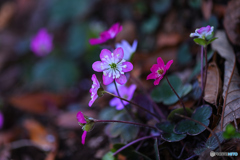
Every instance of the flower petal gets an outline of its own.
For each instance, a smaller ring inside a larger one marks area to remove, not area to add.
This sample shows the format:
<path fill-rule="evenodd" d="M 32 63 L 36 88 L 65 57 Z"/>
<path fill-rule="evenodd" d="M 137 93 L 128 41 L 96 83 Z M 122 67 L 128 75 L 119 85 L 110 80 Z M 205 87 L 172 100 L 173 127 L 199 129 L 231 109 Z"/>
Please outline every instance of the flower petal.
<path fill-rule="evenodd" d="M 161 76 L 154 81 L 154 85 L 158 85 L 160 81 L 163 77 L 164 76 Z"/>
<path fill-rule="evenodd" d="M 133 66 L 131 62 L 123 62 L 122 64 L 123 66 L 122 71 L 124 72 L 128 72 L 132 70 L 133 68 Z"/>
<path fill-rule="evenodd" d="M 95 45 L 103 43 L 107 41 L 107 39 L 105 38 L 93 38 L 89 40 L 90 45 Z"/>
<path fill-rule="evenodd" d="M 157 78 L 157 74 L 155 73 L 151 73 L 147 76 L 147 80 L 152 79 L 156 79 Z"/>
<path fill-rule="evenodd" d="M 155 72 L 160 68 L 158 64 L 153 64 L 153 65 L 150 70 L 151 72 Z"/>
<path fill-rule="evenodd" d="M 79 111 L 76 116 L 76 117 L 78 121 L 78 122 L 82 123 L 86 123 L 86 121 L 83 114 L 81 114 L 83 113 Z"/>
<path fill-rule="evenodd" d="M 109 103 L 110 106 L 116 106 L 120 103 L 121 103 L 120 99 L 115 97 L 116 98 L 111 99 Z"/>
<path fill-rule="evenodd" d="M 103 67 L 101 67 L 102 62 L 101 61 L 97 61 L 93 63 L 92 66 L 93 70 L 97 72 L 101 72 L 105 70 L 105 68 Z"/>
<path fill-rule="evenodd" d="M 126 83 L 127 81 L 127 79 L 125 75 L 123 74 L 121 74 L 119 78 L 115 79 L 117 83 L 121 84 L 122 85 Z"/>
<path fill-rule="evenodd" d="M 132 45 L 132 52 L 135 52 L 137 48 L 138 41 L 136 40 L 135 39 Z"/>
<path fill-rule="evenodd" d="M 84 131 L 82 135 L 82 144 L 85 144 L 85 140 L 87 132 L 88 131 Z"/>
<path fill-rule="evenodd" d="M 137 87 L 135 84 L 133 84 L 127 89 L 129 89 L 128 94 L 128 95 L 127 99 L 130 100 L 131 100 Z"/>
<path fill-rule="evenodd" d="M 98 97 L 98 95 L 96 93 L 91 100 L 89 102 L 89 107 L 93 106 L 92 105 Z"/>
<path fill-rule="evenodd" d="M 117 105 L 116 108 L 117 110 L 121 110 L 124 109 L 124 105 L 123 107 L 122 103 L 121 103 Z"/>
<path fill-rule="evenodd" d="M 173 62 L 173 60 L 171 60 L 167 62 L 165 69 L 168 70 Z"/>
<path fill-rule="evenodd" d="M 161 69 L 162 68 L 164 67 L 164 62 L 161 57 L 158 57 L 157 60 L 157 62 Z"/>
<path fill-rule="evenodd" d="M 103 84 L 106 85 L 107 85 L 113 82 L 113 78 L 108 76 L 109 75 L 103 76 L 105 75 L 102 76 L 103 80 Z"/>
<path fill-rule="evenodd" d="M 120 62 L 123 58 L 124 56 L 124 52 L 122 48 L 120 47 L 118 48 L 116 48 L 113 52 L 114 54 L 114 58 L 118 60 L 115 62 L 116 63 Z"/>
<path fill-rule="evenodd" d="M 111 51 L 110 51 L 107 49 L 102 49 L 101 53 L 100 54 L 100 59 L 104 62 L 108 56 L 108 58 L 109 58 L 113 57 L 111 55 Z"/>

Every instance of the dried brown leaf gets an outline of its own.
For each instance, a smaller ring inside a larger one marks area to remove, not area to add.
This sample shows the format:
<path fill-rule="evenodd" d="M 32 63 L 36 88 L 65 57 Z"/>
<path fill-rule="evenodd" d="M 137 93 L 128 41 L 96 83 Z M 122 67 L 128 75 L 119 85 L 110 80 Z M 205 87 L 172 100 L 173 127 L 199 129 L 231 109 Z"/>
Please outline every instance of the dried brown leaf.
<path fill-rule="evenodd" d="M 5 28 L 8 24 L 10 20 L 14 14 L 16 7 L 15 3 L 11 2 L 7 2 L 5 3 L 4 3 L 0 9 L 0 31 Z"/>
<path fill-rule="evenodd" d="M 236 58 L 233 49 L 229 43 L 226 36 L 225 32 L 221 31 L 216 32 L 216 37 L 218 37 L 218 39 L 212 43 L 212 48 L 217 51 L 220 55 L 221 56 L 226 59 L 225 64 L 224 73 L 223 94 L 224 102 L 221 121 L 221 130 L 224 130 L 227 124 L 231 122 L 235 119 L 240 118 L 240 77 L 237 70 L 236 65 Z"/>
<path fill-rule="evenodd" d="M 210 103 L 215 105 L 216 106 L 218 101 L 218 97 L 221 92 L 222 88 L 222 82 L 220 76 L 218 67 L 215 62 L 211 62 L 208 67 L 207 76 L 207 80 L 204 95 L 204 100 Z"/>
<path fill-rule="evenodd" d="M 213 4 L 212 0 L 203 0 L 202 3 L 201 10 L 202 8 L 202 13 L 205 19 L 208 20 L 210 18 L 213 6 Z"/>

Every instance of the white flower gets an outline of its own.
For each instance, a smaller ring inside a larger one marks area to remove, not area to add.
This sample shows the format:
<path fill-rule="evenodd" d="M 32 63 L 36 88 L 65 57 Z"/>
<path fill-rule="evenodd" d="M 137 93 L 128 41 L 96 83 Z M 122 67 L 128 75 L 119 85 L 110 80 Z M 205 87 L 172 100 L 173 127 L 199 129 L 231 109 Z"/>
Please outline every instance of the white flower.
<path fill-rule="evenodd" d="M 131 57 L 134 52 L 136 51 L 138 42 L 137 40 L 134 40 L 133 45 L 132 43 L 132 47 L 126 40 L 122 40 L 121 43 L 117 43 L 115 47 L 117 48 L 119 47 L 123 48 L 124 52 L 124 58 L 122 59 L 129 60 L 130 60 Z"/>

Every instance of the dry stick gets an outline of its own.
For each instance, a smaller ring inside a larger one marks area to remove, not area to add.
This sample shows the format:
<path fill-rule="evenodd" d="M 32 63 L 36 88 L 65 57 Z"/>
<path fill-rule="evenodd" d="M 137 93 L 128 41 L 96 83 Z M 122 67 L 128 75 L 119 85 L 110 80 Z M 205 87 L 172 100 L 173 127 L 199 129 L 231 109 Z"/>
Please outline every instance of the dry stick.
<path fill-rule="evenodd" d="M 113 122 L 122 123 L 136 125 L 143 127 L 149 128 L 157 130 L 157 128 L 153 126 L 151 126 L 144 124 L 132 122 L 126 121 L 111 120 L 100 120 L 94 119 L 94 122 L 107 123 L 115 123 Z"/>
<path fill-rule="evenodd" d="M 220 153 L 222 151 L 221 148 L 221 143 L 218 137 L 215 133 L 215 132 L 212 131 L 209 127 L 202 123 L 196 120 L 186 116 L 175 113 L 175 115 L 176 115 L 183 118 L 193 121 L 196 123 L 200 124 L 201 125 L 211 132 L 211 134 L 215 136 L 218 142 Z"/>
<path fill-rule="evenodd" d="M 120 100 L 121 102 L 127 112 L 130 116 L 132 120 L 134 120 L 134 116 L 130 110 L 125 106 L 121 98 Z M 114 79 L 114 83 L 118 96 L 121 97 L 119 91 L 115 80 Z"/>
<path fill-rule="evenodd" d="M 113 156 L 114 156 L 123 150 L 132 145 L 140 141 L 142 141 L 146 139 L 153 138 L 161 137 L 159 135 L 157 136 L 146 136 L 133 141 L 127 144 L 126 145 L 119 149 L 114 153 L 113 152 Z"/>
<path fill-rule="evenodd" d="M 141 86 L 140 87 L 146 96 L 147 98 L 152 104 L 154 108 L 160 116 L 162 119 L 166 120 L 166 118 L 165 113 L 164 115 L 161 109 L 159 109 L 159 107 L 152 99 L 149 95 L 142 83 L 136 78 L 132 76 L 131 78 L 133 79 L 131 80 L 139 85 L 137 86 Z"/>
<path fill-rule="evenodd" d="M 185 115 L 187 115 L 186 109 L 184 104 L 182 100 L 177 93 L 169 81 L 166 75 L 165 76 L 167 81 L 169 85 L 178 98 L 181 103 L 183 108 L 184 108 Z"/>
<path fill-rule="evenodd" d="M 236 65 L 235 61 L 234 64 L 232 72 L 230 77 L 229 80 L 227 87 L 227 89 L 225 93 L 224 102 L 223 108 L 222 108 L 221 123 L 221 129 L 223 132 L 223 123 L 224 115 L 226 104 L 228 92 L 231 81 L 234 71 Z"/>
<path fill-rule="evenodd" d="M 146 109 L 135 103 L 126 99 L 120 97 L 109 92 L 105 91 L 104 92 L 118 98 L 125 101 L 130 103 L 138 107 L 138 108 L 143 110 L 147 112 L 154 117 L 155 117 L 160 121 L 159 117 L 157 117 L 159 116 L 155 114 Z"/>

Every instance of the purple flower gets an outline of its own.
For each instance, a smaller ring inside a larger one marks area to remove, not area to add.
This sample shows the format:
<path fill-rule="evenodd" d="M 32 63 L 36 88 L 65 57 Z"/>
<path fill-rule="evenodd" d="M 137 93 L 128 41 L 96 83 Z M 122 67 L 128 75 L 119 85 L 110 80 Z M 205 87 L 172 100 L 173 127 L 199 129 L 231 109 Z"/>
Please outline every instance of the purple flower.
<path fill-rule="evenodd" d="M 83 125 L 85 125 L 87 123 L 83 114 L 81 113 L 83 112 L 78 112 L 76 116 L 76 117 L 78 121 L 79 122 Z M 87 132 L 88 131 L 84 131 L 82 135 L 82 144 L 85 144 L 85 140 Z"/>
<path fill-rule="evenodd" d="M 136 50 L 138 42 L 137 40 L 134 40 L 133 45 L 132 43 L 132 47 L 126 40 L 122 40 L 121 43 L 117 43 L 116 46 L 116 48 L 121 47 L 123 48 L 124 52 L 124 59 L 126 60 L 130 60 L 130 59 L 132 55 Z"/>
<path fill-rule="evenodd" d="M 0 111 L 0 129 L 3 127 L 4 119 L 3 115 Z"/>
<path fill-rule="evenodd" d="M 161 57 L 158 57 L 157 62 L 157 64 L 154 64 L 151 69 L 150 69 L 152 73 L 151 73 L 147 76 L 147 80 L 151 79 L 155 79 L 154 84 L 154 85 L 158 85 L 160 81 L 166 73 L 166 72 L 170 67 L 173 62 L 173 60 L 168 61 L 166 65 L 164 63 Z"/>
<path fill-rule="evenodd" d="M 128 87 L 124 86 L 119 87 L 119 92 L 120 96 L 128 100 L 131 100 L 135 91 L 136 87 L 136 85 L 134 84 Z M 115 97 L 116 98 L 114 98 L 110 101 L 110 105 L 112 106 L 116 106 L 117 111 L 118 110 L 121 110 L 125 107 L 122 104 L 120 99 Z M 123 102 L 124 105 L 128 104 L 128 102 L 124 101 Z"/>
<path fill-rule="evenodd" d="M 109 30 L 103 31 L 104 32 L 100 33 L 100 37 L 98 38 L 93 38 L 89 40 L 89 43 L 92 45 L 100 44 L 106 42 L 107 40 L 115 38 L 118 33 L 122 30 L 122 26 L 118 23 L 116 23 L 112 25 Z"/>
<path fill-rule="evenodd" d="M 209 25 L 205 27 L 201 27 L 200 29 L 196 29 L 194 34 L 193 32 L 192 34 L 191 32 L 190 37 L 198 36 L 198 38 L 206 39 L 204 38 L 212 34 L 214 29 L 213 25 L 211 28 Z"/>
<path fill-rule="evenodd" d="M 89 107 L 91 107 L 94 102 L 98 97 L 98 96 L 97 92 L 100 87 L 100 84 L 95 74 L 93 74 L 91 80 L 92 78 L 93 83 L 91 89 L 90 90 L 91 96 L 91 100 L 89 102 Z"/>
<path fill-rule="evenodd" d="M 132 63 L 128 62 L 127 62 L 123 59 L 124 55 L 123 49 L 121 48 L 116 48 L 112 54 L 110 50 L 104 49 L 101 51 L 100 56 L 101 61 L 97 61 L 93 63 L 92 67 L 94 71 L 101 72 L 103 72 L 103 84 L 106 85 L 107 85 L 113 82 L 113 80 L 116 80 L 116 82 L 122 85 L 126 83 L 127 79 L 125 75 L 124 76 L 124 72 L 128 72 L 132 70 L 133 68 L 133 67 Z"/>
<path fill-rule="evenodd" d="M 35 55 L 40 57 L 44 56 L 48 54 L 52 51 L 53 46 L 52 45 L 52 39 L 53 39 L 52 35 L 49 34 L 45 28 L 41 29 L 40 29 L 36 35 L 31 40 L 31 49 L 35 54 Z"/>

